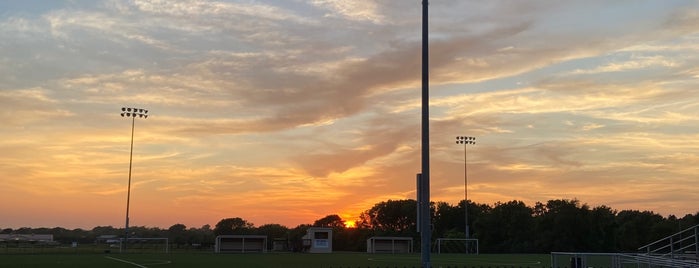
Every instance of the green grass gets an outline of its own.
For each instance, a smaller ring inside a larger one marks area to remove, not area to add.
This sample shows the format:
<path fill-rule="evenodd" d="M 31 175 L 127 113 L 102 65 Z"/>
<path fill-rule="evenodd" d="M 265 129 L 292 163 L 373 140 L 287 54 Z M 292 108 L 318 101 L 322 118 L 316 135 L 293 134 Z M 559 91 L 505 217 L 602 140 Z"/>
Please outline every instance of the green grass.
<path fill-rule="evenodd" d="M 316 254 L 286 253 L 228 254 L 198 253 L 172 253 L 170 254 L 0 254 L 0 267 L 50 267 L 54 268 L 71 267 L 77 268 L 84 267 L 112 268 L 143 267 L 155 268 L 196 267 L 221 267 L 272 268 L 277 267 L 292 268 L 296 267 L 303 268 L 353 268 L 420 267 L 420 254 L 382 254 L 348 253 Z M 490 254 L 472 255 L 450 254 L 438 255 L 433 253 L 432 258 L 433 267 L 460 267 L 492 267 L 549 267 L 550 255 L 538 254 L 525 255 L 511 254 Z"/>

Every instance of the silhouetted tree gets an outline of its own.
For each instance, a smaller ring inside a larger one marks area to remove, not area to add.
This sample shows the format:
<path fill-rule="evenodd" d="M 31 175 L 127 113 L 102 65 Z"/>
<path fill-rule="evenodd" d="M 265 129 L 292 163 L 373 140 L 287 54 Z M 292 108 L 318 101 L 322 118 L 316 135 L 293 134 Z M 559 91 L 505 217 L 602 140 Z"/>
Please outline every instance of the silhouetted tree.
<path fill-rule="evenodd" d="M 98 237 L 104 235 L 116 235 L 123 236 L 124 234 L 124 229 L 117 229 L 111 226 L 97 226 L 92 229 L 90 233 L 91 233 L 91 240 L 93 241 Z"/>
<path fill-rule="evenodd" d="M 698 225 L 699 225 L 699 212 L 697 212 L 697 213 L 693 215 L 691 214 L 687 214 L 682 218 L 678 220 L 678 231 L 684 230 L 684 229 Z"/>
<path fill-rule="evenodd" d="M 374 205 L 372 208 L 364 212 L 360 216 L 360 221 L 359 226 L 372 229 L 377 232 L 378 235 L 395 235 L 416 234 L 416 208 L 417 202 L 414 200 L 389 200 Z"/>
<path fill-rule="evenodd" d="M 237 234 L 239 235 L 250 234 L 254 225 L 241 218 L 238 217 L 234 218 L 229 218 L 223 219 L 217 223 L 214 229 L 214 233 L 216 236 L 221 235 L 230 235 Z"/>
<path fill-rule="evenodd" d="M 445 202 L 437 202 L 435 205 L 434 229 L 433 234 L 434 237 L 452 237 L 465 238 L 465 228 L 463 223 L 465 220 L 464 211 L 463 209 L 459 210 L 459 207 L 455 207 Z"/>
<path fill-rule="evenodd" d="M 586 228 L 589 224 L 589 219 L 587 215 L 589 212 L 589 207 L 585 204 L 581 205 L 579 201 L 575 199 L 573 200 L 550 200 L 544 205 L 538 202 L 534 212 L 538 215 L 536 233 L 538 238 L 535 247 L 542 251 L 582 251 L 587 249 L 584 243 L 589 232 Z"/>
<path fill-rule="evenodd" d="M 335 214 L 333 214 L 324 217 L 315 221 L 313 225 L 315 227 L 329 227 L 335 229 L 343 229 L 345 228 L 345 224 L 344 220 L 341 219 L 341 217 Z"/>
<path fill-rule="evenodd" d="M 255 233 L 259 235 L 264 235 L 268 237 L 268 241 L 270 241 L 268 244 L 268 249 L 272 249 L 274 239 L 283 239 L 288 241 L 289 237 L 289 229 L 285 226 L 278 224 L 265 224 L 257 227 Z"/>
<path fill-rule="evenodd" d="M 576 200 L 550 200 L 545 203 L 536 203 L 534 207 L 529 207 L 520 201 L 499 202 L 492 206 L 463 201 L 456 206 L 443 202 L 431 203 L 434 239 L 441 237 L 458 238 L 464 237 L 464 206 L 468 205 L 469 223 L 472 237 L 480 239 L 480 248 L 482 253 L 518 252 L 525 253 L 544 253 L 553 251 L 634 252 L 641 246 L 699 224 L 699 213 L 687 214 L 681 218 L 671 215 L 666 218 L 649 211 L 625 210 L 618 212 L 606 206 L 599 206 L 592 209 Z M 334 249 L 344 251 L 366 251 L 366 238 L 373 236 L 412 236 L 419 245 L 419 235 L 416 231 L 416 200 L 388 200 L 377 204 L 360 215 L 356 228 L 346 228 L 343 220 L 335 213 L 314 221 L 314 226 L 330 227 L 334 229 L 333 241 Z M 139 226 L 130 227 L 131 237 L 170 237 L 173 244 L 206 249 L 212 249 L 215 235 L 228 234 L 265 234 L 272 240 L 276 238 L 288 238 L 293 249 L 300 250 L 302 243 L 302 237 L 311 225 L 303 224 L 291 229 L 278 224 L 265 224 L 258 228 L 241 218 L 227 218 L 220 221 L 213 230 L 208 224 L 198 228 L 188 228 L 183 224 L 175 224 L 167 229 Z M 61 227 L 49 228 L 6 228 L 0 230 L 4 234 L 53 234 L 55 240 L 61 243 L 93 243 L 96 237 L 103 235 L 115 235 L 123 237 L 124 229 L 110 226 L 99 226 L 89 230 L 77 229 L 71 231 Z"/>
<path fill-rule="evenodd" d="M 586 227 L 589 229 L 589 234 L 587 238 L 587 243 L 589 251 L 602 252 L 611 252 L 615 251 L 615 231 L 618 226 L 616 220 L 616 211 L 604 205 L 593 208 L 590 214 L 589 226 Z"/>
<path fill-rule="evenodd" d="M 168 228 L 168 235 L 169 239 L 171 239 L 170 243 L 172 243 L 178 248 L 183 245 L 187 243 L 187 230 L 185 225 L 183 224 L 175 224 Z"/>
<path fill-rule="evenodd" d="M 636 251 L 639 247 L 668 235 L 669 234 L 658 234 L 654 233 L 654 228 L 656 225 L 664 220 L 662 216 L 649 211 L 627 210 L 623 210 L 618 213 L 616 219 L 618 225 L 617 236 L 617 249 L 623 251 Z"/>
<path fill-rule="evenodd" d="M 303 247 L 303 243 L 302 238 L 306 233 L 308 229 L 312 225 L 305 224 L 301 224 L 294 228 L 289 230 L 289 238 L 291 249 L 293 252 L 301 251 Z"/>
<path fill-rule="evenodd" d="M 334 239 L 333 244 L 334 250 L 343 251 L 355 251 L 366 252 L 366 240 L 373 235 L 373 231 L 369 229 L 363 228 L 343 228 L 334 235 Z"/>
<path fill-rule="evenodd" d="M 479 243 L 485 252 L 509 253 L 514 252 L 528 253 L 537 251 L 533 245 L 533 238 L 532 231 L 534 227 L 533 209 L 527 206 L 521 201 L 512 201 L 505 203 L 496 203 L 494 207 L 482 215 L 475 221 L 478 238 L 480 239 Z"/>
<path fill-rule="evenodd" d="M 188 243 L 198 248 L 210 248 L 214 243 L 215 238 L 214 233 L 209 224 L 205 224 L 200 228 L 190 228 L 188 231 L 189 235 L 188 236 Z"/>

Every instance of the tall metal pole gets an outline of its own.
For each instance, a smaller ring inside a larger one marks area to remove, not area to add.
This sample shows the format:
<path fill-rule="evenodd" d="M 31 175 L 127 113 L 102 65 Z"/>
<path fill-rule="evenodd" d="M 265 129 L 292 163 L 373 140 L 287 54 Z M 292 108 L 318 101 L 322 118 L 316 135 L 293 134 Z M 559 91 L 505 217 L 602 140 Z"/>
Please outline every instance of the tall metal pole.
<path fill-rule="evenodd" d="M 133 144 L 135 124 L 135 117 L 132 117 L 132 124 L 131 143 L 130 148 L 129 169 L 128 176 L 127 199 L 126 209 L 125 226 L 125 239 L 123 243 L 123 247 L 125 250 L 128 244 L 129 226 L 129 219 L 130 197 L 131 180 L 132 170 L 132 162 L 133 148 Z"/>
<path fill-rule="evenodd" d="M 428 30 L 428 0 L 423 0 L 422 4 L 422 93 L 422 167 L 421 178 L 424 182 L 424 186 L 421 207 L 421 223 L 420 227 L 421 241 L 421 259 L 423 268 L 431 268 L 430 252 L 431 248 L 431 231 L 430 198 L 430 165 L 429 142 L 429 75 L 428 71 L 429 67 Z"/>
<path fill-rule="evenodd" d="M 137 117 L 146 119 L 148 117 L 148 110 L 143 109 L 139 108 L 132 108 L 122 107 L 121 117 L 131 117 L 132 121 L 132 126 L 130 147 L 129 168 L 128 176 L 127 199 L 126 207 L 125 228 L 125 236 L 124 240 L 122 244 L 122 249 L 125 250 L 128 244 L 129 230 L 128 232 L 129 224 L 130 196 L 131 183 L 132 171 L 133 147 L 135 124 L 135 118 Z"/>
<path fill-rule="evenodd" d="M 456 144 L 464 144 L 464 196 L 465 218 L 465 238 L 470 238 L 470 234 L 468 216 L 468 195 L 467 186 L 468 182 L 467 171 L 467 145 L 471 144 L 475 144 L 476 137 L 462 136 L 456 136 Z"/>

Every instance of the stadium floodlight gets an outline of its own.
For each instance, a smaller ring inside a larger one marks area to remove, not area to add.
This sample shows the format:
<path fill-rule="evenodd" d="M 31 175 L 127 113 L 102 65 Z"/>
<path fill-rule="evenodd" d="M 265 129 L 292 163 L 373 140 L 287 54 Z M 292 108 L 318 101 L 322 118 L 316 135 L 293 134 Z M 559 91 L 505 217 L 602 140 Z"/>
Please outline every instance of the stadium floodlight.
<path fill-rule="evenodd" d="M 128 243 L 128 239 L 129 231 L 128 232 L 129 224 L 129 219 L 130 197 L 131 184 L 132 170 L 133 147 L 135 120 L 137 117 L 145 119 L 148 117 L 148 109 L 125 107 L 121 107 L 121 117 L 132 118 L 132 122 L 131 141 L 130 146 L 129 169 L 128 176 L 127 199 L 126 207 L 125 230 L 125 237 L 123 245 L 124 249 L 125 249 Z"/>
<path fill-rule="evenodd" d="M 465 238 L 470 238 L 470 233 L 468 221 L 468 196 L 467 185 L 468 181 L 467 176 L 467 151 L 466 149 L 467 145 L 474 145 L 477 143 L 475 142 L 476 138 L 475 137 L 467 136 L 456 136 L 456 144 L 464 144 L 464 196 L 465 218 Z"/>

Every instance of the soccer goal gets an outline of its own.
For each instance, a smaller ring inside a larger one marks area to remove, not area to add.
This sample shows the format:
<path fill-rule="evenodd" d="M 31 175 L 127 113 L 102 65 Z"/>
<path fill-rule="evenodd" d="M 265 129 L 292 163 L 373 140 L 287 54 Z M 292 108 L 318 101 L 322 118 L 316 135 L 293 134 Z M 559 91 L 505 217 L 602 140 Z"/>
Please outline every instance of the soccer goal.
<path fill-rule="evenodd" d="M 438 238 L 436 242 L 436 250 L 438 254 L 449 253 L 474 254 L 479 254 L 479 246 L 478 239 L 456 238 Z"/>
<path fill-rule="evenodd" d="M 127 253 L 169 253 L 169 238 L 149 238 L 129 237 L 126 244 L 121 238 L 120 248 L 120 252 Z"/>

